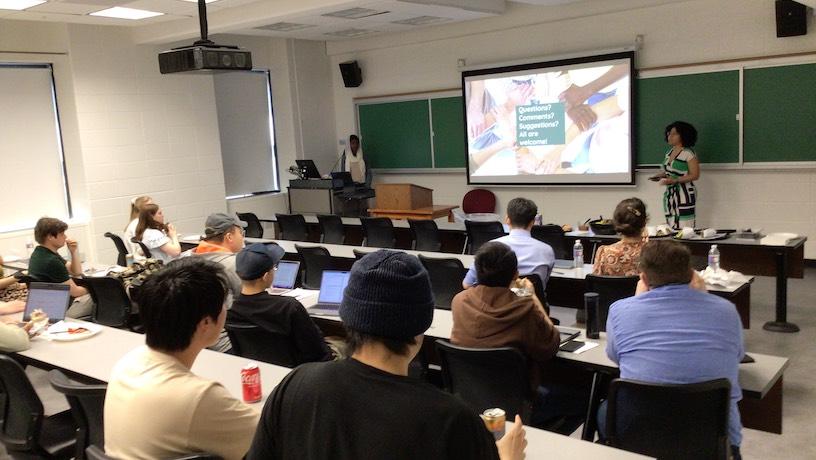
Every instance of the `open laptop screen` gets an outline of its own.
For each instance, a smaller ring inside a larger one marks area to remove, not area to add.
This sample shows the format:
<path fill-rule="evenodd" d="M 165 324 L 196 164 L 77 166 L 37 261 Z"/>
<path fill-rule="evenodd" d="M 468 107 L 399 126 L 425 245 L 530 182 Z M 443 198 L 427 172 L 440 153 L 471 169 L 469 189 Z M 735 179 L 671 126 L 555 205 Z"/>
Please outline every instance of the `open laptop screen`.
<path fill-rule="evenodd" d="M 31 282 L 29 287 L 29 291 L 23 318 L 24 322 L 30 320 L 32 312 L 36 309 L 42 310 L 48 317 L 50 322 L 56 322 L 64 319 L 66 311 L 70 303 L 70 295 L 69 286 L 64 284 Z"/>
<path fill-rule="evenodd" d="M 294 288 L 295 283 L 299 267 L 299 262 L 293 261 L 280 261 L 273 281 L 273 287 L 280 289 L 290 289 Z"/>
<path fill-rule="evenodd" d="M 344 290 L 349 280 L 349 271 L 342 271 L 324 270 L 322 274 L 320 293 L 318 299 L 318 303 L 323 304 L 339 304 L 342 299 Z"/>

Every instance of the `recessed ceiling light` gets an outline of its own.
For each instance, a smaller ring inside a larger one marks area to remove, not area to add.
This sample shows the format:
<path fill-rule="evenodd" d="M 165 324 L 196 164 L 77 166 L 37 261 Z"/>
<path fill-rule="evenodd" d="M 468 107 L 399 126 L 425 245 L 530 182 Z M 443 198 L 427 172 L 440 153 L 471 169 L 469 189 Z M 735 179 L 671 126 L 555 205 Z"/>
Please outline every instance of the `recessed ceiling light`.
<path fill-rule="evenodd" d="M 378 31 L 372 30 L 351 28 L 351 29 L 340 30 L 338 31 L 326 33 L 323 35 L 336 36 L 346 38 L 353 38 L 374 33 Z"/>
<path fill-rule="evenodd" d="M 13 10 L 24 10 L 31 7 L 45 3 L 45 0 L 0 0 L 0 9 Z"/>
<path fill-rule="evenodd" d="M 372 9 L 366 8 L 361 8 L 357 7 L 323 14 L 321 15 L 327 17 L 332 17 L 348 19 L 360 19 L 373 16 L 385 14 L 389 13 L 389 11 L 380 11 Z"/>
<path fill-rule="evenodd" d="M 287 32 L 309 28 L 317 26 L 309 24 L 304 24 L 285 22 L 278 22 L 271 24 L 257 27 L 254 29 L 266 30 L 270 31 L 283 32 Z"/>
<path fill-rule="evenodd" d="M 122 7 L 114 7 L 95 12 L 89 14 L 95 16 L 115 18 L 121 19 L 136 20 L 148 18 L 163 15 L 165 13 Z"/>

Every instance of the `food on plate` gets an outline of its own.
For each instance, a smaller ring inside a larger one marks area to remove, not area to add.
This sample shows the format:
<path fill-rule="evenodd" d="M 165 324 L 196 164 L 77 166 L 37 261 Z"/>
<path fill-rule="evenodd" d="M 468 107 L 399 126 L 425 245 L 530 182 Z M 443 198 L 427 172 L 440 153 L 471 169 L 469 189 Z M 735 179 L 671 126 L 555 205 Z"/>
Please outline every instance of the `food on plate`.
<path fill-rule="evenodd" d="M 565 232 L 570 232 L 574 229 L 573 228 L 570 224 L 566 224 L 562 225 L 562 230 Z"/>

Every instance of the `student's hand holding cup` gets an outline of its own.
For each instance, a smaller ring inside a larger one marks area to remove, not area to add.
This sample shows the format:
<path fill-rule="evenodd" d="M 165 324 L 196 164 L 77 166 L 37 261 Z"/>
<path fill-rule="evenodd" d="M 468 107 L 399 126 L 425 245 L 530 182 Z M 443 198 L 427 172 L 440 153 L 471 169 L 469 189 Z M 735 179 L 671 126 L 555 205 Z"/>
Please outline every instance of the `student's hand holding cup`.
<path fill-rule="evenodd" d="M 69 252 L 73 254 L 78 250 L 78 243 L 76 240 L 70 239 L 66 239 L 66 245 L 68 249 Z"/>
<path fill-rule="evenodd" d="M 175 227 L 172 223 L 168 223 L 167 226 L 167 231 L 168 235 L 172 238 L 176 238 L 177 236 L 177 231 Z"/>
<path fill-rule="evenodd" d="M 496 442 L 500 459 L 503 460 L 521 460 L 525 458 L 524 451 L 527 445 L 526 434 L 520 417 L 517 413 L 514 422 L 510 428 L 500 440 Z"/>

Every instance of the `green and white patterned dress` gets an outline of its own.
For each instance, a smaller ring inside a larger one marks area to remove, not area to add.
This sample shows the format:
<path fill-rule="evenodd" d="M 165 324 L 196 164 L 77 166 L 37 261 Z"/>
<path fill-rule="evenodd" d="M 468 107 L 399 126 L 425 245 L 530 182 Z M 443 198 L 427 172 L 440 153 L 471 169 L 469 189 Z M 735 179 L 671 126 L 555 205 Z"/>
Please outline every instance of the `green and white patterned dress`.
<path fill-rule="evenodd" d="M 663 208 L 667 224 L 676 230 L 685 226 L 695 227 L 696 190 L 693 182 L 668 184 L 663 197 Z M 671 148 L 666 154 L 663 165 L 663 169 L 667 176 L 675 180 L 689 172 L 688 162 L 696 157 L 695 152 L 689 148 L 684 148 L 672 162 L 671 159 Z"/>

